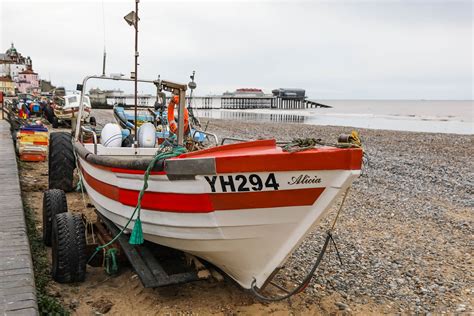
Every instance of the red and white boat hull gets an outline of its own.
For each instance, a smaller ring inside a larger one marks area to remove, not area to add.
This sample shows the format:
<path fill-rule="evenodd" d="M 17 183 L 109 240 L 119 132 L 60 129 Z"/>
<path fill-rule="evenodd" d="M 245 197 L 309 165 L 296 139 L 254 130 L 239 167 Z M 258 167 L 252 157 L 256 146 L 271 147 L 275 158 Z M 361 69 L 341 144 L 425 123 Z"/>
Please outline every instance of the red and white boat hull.
<path fill-rule="evenodd" d="M 165 171 L 155 172 L 149 177 L 147 190 L 142 201 L 141 219 L 145 239 L 149 241 L 190 253 L 213 263 L 234 279 L 244 288 L 250 288 L 254 278 L 257 286 L 261 287 L 275 269 L 283 264 L 286 259 L 318 222 L 338 196 L 360 173 L 359 151 L 354 151 L 356 158 L 346 155 L 349 159 L 329 170 L 316 170 L 324 165 L 316 164 L 313 170 L 298 170 L 303 166 L 299 165 L 278 167 L 267 161 L 268 170 L 250 170 L 263 168 L 257 163 L 249 166 L 236 163 L 233 158 L 214 156 L 215 173 L 195 174 L 191 177 L 174 177 Z M 143 171 L 100 166 L 79 156 L 79 165 L 88 194 L 98 211 L 120 227 L 124 226 L 135 209 L 139 192 L 143 185 Z M 169 161 L 170 166 L 210 157 L 190 155 Z M 300 156 L 286 156 L 287 161 L 298 160 Z M 234 165 L 240 172 L 229 172 Z M 314 158 L 306 155 L 305 159 Z"/>

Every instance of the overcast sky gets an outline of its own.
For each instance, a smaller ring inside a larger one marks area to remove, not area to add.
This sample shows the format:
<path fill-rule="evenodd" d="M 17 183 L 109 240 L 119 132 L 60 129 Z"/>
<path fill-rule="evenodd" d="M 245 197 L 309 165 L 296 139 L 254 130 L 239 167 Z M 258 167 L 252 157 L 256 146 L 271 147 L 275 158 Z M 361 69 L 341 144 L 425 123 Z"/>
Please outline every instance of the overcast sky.
<path fill-rule="evenodd" d="M 287 87 L 304 88 L 311 99 L 473 99 L 473 5 L 471 1 L 289 1 L 221 1 L 217 2 L 189 1 L 162 1 L 140 0 L 139 46 L 140 56 L 139 77 L 154 79 L 159 74 L 166 79 L 187 82 L 192 70 L 196 70 L 197 94 L 220 93 L 242 87 L 262 88 L 269 93 L 272 88 Z M 107 51 L 107 73 L 129 73 L 133 70 L 134 48 L 133 28 L 127 25 L 122 17 L 134 8 L 134 1 L 20 1 L 0 0 L 0 50 L 5 51 L 12 41 L 23 55 L 32 56 L 34 70 L 43 78 L 71 89 L 88 74 L 101 74 L 104 43 Z"/>

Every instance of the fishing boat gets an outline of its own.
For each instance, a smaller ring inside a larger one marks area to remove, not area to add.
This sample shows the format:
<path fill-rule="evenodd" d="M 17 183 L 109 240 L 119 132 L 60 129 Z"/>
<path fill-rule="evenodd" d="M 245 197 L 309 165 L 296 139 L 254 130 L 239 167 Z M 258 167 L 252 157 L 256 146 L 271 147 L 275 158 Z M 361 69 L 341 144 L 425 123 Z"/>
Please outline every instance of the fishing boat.
<path fill-rule="evenodd" d="M 70 157 L 67 151 L 74 152 L 82 182 L 90 199 L 100 215 L 129 234 L 139 223 L 136 211 L 140 206 L 140 228 L 146 241 L 177 249 L 203 259 L 217 267 L 246 289 L 262 288 L 324 216 L 336 200 L 361 173 L 363 150 L 349 139 L 344 146 L 313 146 L 290 151 L 288 146 L 280 146 L 275 139 L 240 141 L 226 144 L 227 138 L 219 142 L 217 136 L 206 131 L 196 130 L 214 142 L 205 148 L 188 145 L 195 143 L 190 123 L 185 121 L 186 105 L 186 90 L 195 88 L 195 84 L 185 84 L 164 80 L 142 80 L 137 78 L 137 61 L 133 78 L 109 78 L 105 76 L 89 76 L 84 79 L 79 104 L 79 117 L 83 112 L 86 87 L 89 79 L 134 81 L 154 84 L 159 92 L 171 93 L 170 101 L 177 107 L 180 118 L 168 117 L 172 136 L 161 144 L 156 140 L 157 125 L 148 123 L 138 127 L 135 113 L 133 128 L 129 127 L 134 139 L 133 146 L 122 146 L 122 127 L 117 124 L 106 125 L 99 135 L 80 120 L 76 122 L 73 142 L 56 142 L 60 147 L 56 148 L 52 137 L 50 151 Z M 72 172 L 65 170 L 65 159 L 56 158 L 57 164 L 50 160 L 50 177 L 65 175 L 72 180 Z M 164 153 L 170 154 L 169 148 L 184 148 L 188 148 L 162 159 L 157 159 Z M 138 20 L 132 11 L 131 15 L 136 28 Z"/>
<path fill-rule="evenodd" d="M 61 97 L 56 97 L 53 103 L 45 107 L 45 115 L 54 128 L 58 127 L 60 123 L 65 123 L 73 125 L 73 120 L 77 119 L 78 115 L 79 107 L 79 102 L 80 96 L 76 94 L 72 94 Z M 95 118 L 90 116 L 91 109 L 92 109 L 89 97 L 85 95 L 82 99 L 82 104 L 83 110 L 81 116 L 81 120 L 89 119 L 90 123 L 95 123 Z"/>
<path fill-rule="evenodd" d="M 63 97 L 58 98 L 62 101 L 55 104 L 54 109 L 54 115 L 60 120 L 67 120 L 69 121 L 77 115 L 78 110 L 79 106 L 79 102 L 80 96 L 78 95 L 67 95 Z M 83 96 L 82 100 L 82 105 L 83 109 L 81 118 L 85 119 L 89 117 L 91 110 L 91 105 L 90 100 L 88 96 Z"/>
<path fill-rule="evenodd" d="M 219 146 L 204 150 L 188 153 L 160 162 L 151 174 L 146 191 L 141 202 L 143 233 L 146 240 L 190 253 L 217 266 L 245 288 L 249 289 L 254 281 L 259 288 L 285 260 L 322 218 L 335 200 L 352 182 L 360 173 L 362 154 L 360 149 L 321 148 L 292 153 L 283 151 L 274 140 L 260 140 Z M 107 148 L 97 144 L 82 144 L 76 141 L 75 149 L 78 154 L 78 163 L 89 197 L 99 212 L 118 226 L 123 227 L 131 216 L 137 203 L 139 192 L 143 185 L 143 176 L 156 148 L 138 148 L 139 154 L 135 148 Z"/>

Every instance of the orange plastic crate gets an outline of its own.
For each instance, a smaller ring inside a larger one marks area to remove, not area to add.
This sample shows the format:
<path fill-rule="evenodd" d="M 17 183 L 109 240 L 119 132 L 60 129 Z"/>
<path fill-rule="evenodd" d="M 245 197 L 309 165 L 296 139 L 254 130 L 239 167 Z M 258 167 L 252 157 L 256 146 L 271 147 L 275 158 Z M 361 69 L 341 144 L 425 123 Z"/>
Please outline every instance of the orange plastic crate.
<path fill-rule="evenodd" d="M 23 161 L 34 162 L 38 162 L 45 161 L 46 159 L 46 155 L 36 154 L 32 154 L 24 153 L 20 155 L 20 160 Z"/>

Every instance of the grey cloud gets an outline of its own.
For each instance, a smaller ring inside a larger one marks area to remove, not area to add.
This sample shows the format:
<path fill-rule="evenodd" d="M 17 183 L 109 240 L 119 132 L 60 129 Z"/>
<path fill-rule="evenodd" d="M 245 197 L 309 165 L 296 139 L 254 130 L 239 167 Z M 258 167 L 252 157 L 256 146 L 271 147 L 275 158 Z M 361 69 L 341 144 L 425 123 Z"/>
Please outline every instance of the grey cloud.
<path fill-rule="evenodd" d="M 269 89 L 280 87 L 304 87 L 311 97 L 317 99 L 340 98 L 365 98 L 472 99 L 472 2 L 392 1 L 278 2 L 179 2 L 165 1 L 161 2 L 142 0 L 140 4 L 140 74 L 153 79 L 159 74 L 163 77 L 186 82 L 191 71 L 197 70 L 198 94 L 219 93 L 241 87 L 259 87 Z M 53 82 L 72 88 L 87 74 L 100 73 L 104 43 L 103 34 L 102 2 L 43 2 L 3 1 L 0 8 L 1 48 L 6 50 L 12 40 L 21 53 L 32 56 L 35 70 L 46 79 L 50 74 Z M 108 57 L 107 72 L 120 72 L 128 74 L 133 68 L 133 29 L 123 21 L 123 16 L 133 9 L 133 1 L 105 2 L 105 26 Z M 31 13 L 25 16 L 25 12 L 34 12 L 35 22 L 30 24 Z"/>

